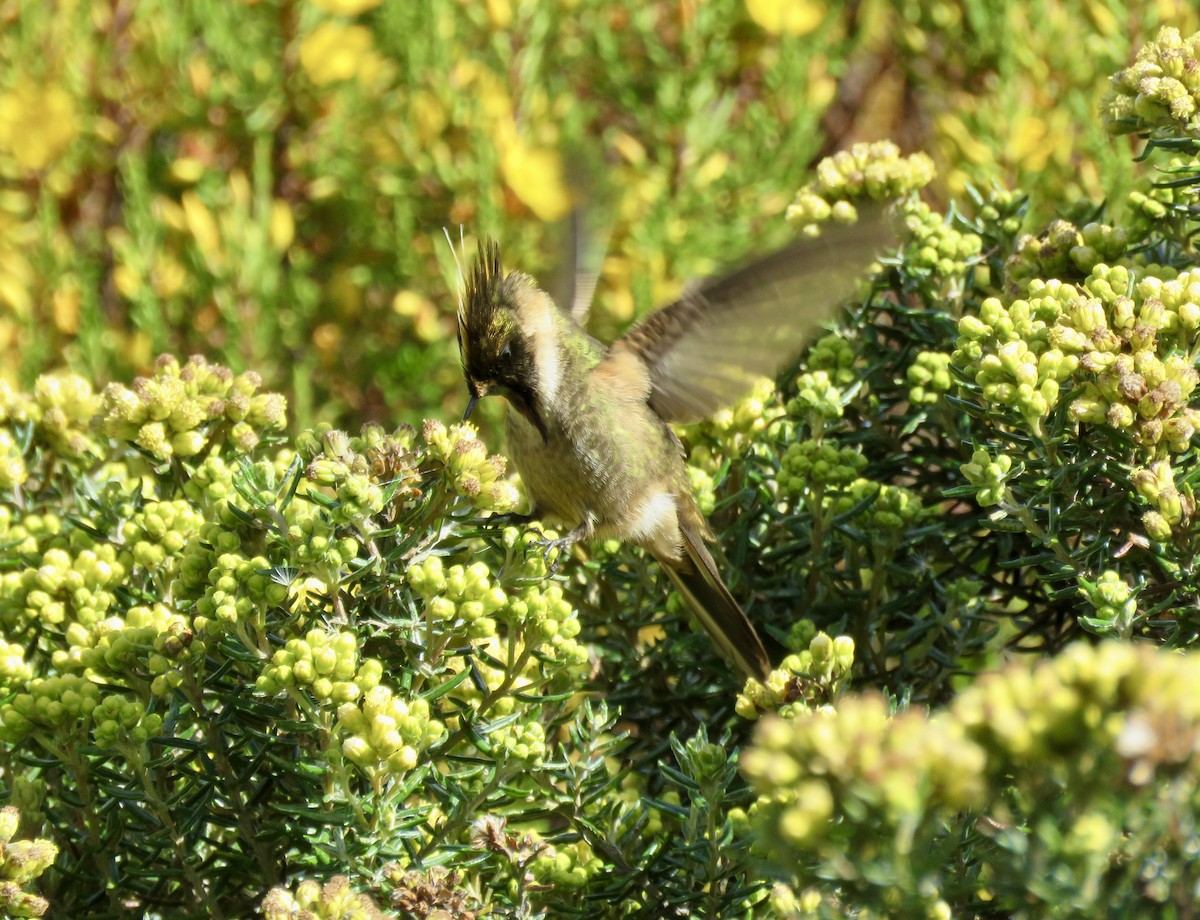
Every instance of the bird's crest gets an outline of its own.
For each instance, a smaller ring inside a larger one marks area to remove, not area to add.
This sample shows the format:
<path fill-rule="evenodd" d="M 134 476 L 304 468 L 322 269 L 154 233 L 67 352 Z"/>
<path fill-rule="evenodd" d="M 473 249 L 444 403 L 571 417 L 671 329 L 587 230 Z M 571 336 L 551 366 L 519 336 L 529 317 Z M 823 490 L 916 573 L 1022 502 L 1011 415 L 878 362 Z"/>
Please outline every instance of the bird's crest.
<path fill-rule="evenodd" d="M 464 280 L 458 313 L 458 337 L 462 362 L 468 377 L 475 376 L 483 379 L 497 373 L 519 347 L 516 343 L 520 338 L 520 325 L 516 313 L 515 288 L 527 277 L 518 273 L 505 273 L 502 266 L 500 246 L 494 239 L 486 238 L 479 242 L 477 254 Z"/>
<path fill-rule="evenodd" d="M 458 309 L 458 337 L 461 356 L 466 363 L 468 346 L 483 341 L 494 327 L 497 310 L 500 304 L 499 287 L 504 278 L 499 242 L 489 237 L 479 241 L 477 253 L 468 273 L 462 277 Z"/>
<path fill-rule="evenodd" d="M 489 237 L 479 242 L 477 255 L 465 280 L 463 293 L 459 307 L 459 324 L 471 330 L 481 331 L 490 326 L 492 316 L 499 305 L 498 288 L 504 278 L 499 242 Z"/>

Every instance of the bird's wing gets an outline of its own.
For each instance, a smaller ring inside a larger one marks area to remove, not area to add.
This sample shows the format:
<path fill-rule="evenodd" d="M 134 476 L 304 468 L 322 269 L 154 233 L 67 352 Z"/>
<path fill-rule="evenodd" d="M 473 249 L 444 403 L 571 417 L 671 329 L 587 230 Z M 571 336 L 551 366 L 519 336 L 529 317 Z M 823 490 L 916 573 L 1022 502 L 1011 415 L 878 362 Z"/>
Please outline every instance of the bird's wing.
<path fill-rule="evenodd" d="M 586 327 L 596 288 L 600 279 L 604 259 L 607 253 L 612 223 L 603 223 L 595 213 L 577 209 L 571 215 L 572 229 L 572 254 L 569 293 L 560 303 L 565 306 L 570 316 L 582 327 Z"/>
<path fill-rule="evenodd" d="M 586 149 L 563 150 L 563 158 L 566 164 L 566 180 L 575 203 L 566 219 L 562 221 L 556 234 L 557 244 L 556 269 L 549 280 L 547 291 L 555 302 L 582 327 L 586 328 L 596 288 L 600 279 L 615 221 L 614 198 L 612 190 L 604 178 L 609 172 L 594 151 Z"/>
<path fill-rule="evenodd" d="M 760 376 L 774 376 L 788 359 L 794 357 L 811 334 L 853 290 L 854 281 L 894 238 L 883 208 L 860 209 L 859 221 L 851 225 L 829 225 L 818 239 L 801 238 L 781 250 L 728 275 L 702 284 L 679 300 L 648 315 L 611 346 L 610 355 L 634 352 L 648 368 L 651 386 L 650 405 L 667 421 L 684 423 L 699 420 L 742 397 Z"/>

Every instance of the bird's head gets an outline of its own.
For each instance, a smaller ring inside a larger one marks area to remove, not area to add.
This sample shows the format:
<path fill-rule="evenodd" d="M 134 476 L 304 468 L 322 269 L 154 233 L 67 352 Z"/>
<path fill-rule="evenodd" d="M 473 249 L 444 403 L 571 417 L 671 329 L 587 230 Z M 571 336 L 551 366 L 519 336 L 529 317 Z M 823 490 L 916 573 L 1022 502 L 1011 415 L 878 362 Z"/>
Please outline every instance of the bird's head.
<path fill-rule="evenodd" d="M 466 278 L 458 313 L 458 339 L 462 364 L 470 398 L 464 420 L 469 416 L 478 400 L 493 393 L 500 394 L 546 438 L 545 426 L 538 412 L 538 363 L 536 357 L 536 336 L 531 330 L 530 314 L 545 309 L 544 295 L 529 276 L 519 272 L 503 273 L 498 242 L 488 240 L 480 242 L 477 256 Z"/>

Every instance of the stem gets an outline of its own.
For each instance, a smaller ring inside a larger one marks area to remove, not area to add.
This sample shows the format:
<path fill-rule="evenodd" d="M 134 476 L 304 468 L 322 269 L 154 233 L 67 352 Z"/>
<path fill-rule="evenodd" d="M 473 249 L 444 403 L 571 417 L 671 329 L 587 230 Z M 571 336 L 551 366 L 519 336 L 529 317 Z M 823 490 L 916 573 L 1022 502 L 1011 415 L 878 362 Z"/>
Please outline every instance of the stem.
<path fill-rule="evenodd" d="M 74 746 L 59 748 L 41 735 L 36 735 L 38 743 L 68 768 L 75 779 L 82 807 L 74 810 L 77 822 L 86 832 L 89 844 L 90 857 L 96 869 L 98 878 L 108 878 L 111 870 L 109 859 L 112 855 L 111 848 L 106 846 L 95 824 L 99 814 L 95 801 L 86 759 L 80 758 Z M 123 908 L 119 891 L 115 885 L 105 885 L 105 893 L 112 908 L 120 914 Z"/>
<path fill-rule="evenodd" d="M 202 689 L 196 680 L 194 670 L 189 668 L 183 687 L 198 719 L 203 724 L 203 735 L 209 752 L 226 782 L 225 788 L 230 800 L 240 836 L 243 843 L 253 855 L 263 874 L 263 881 L 268 885 L 276 884 L 280 881 L 277 864 L 271 852 L 262 844 L 259 830 L 240 784 L 236 780 L 238 773 L 230 761 L 225 743 L 225 735 L 218 721 L 212 719 L 204 702 Z"/>
<path fill-rule="evenodd" d="M 861 611 L 858 624 L 858 635 L 855 639 L 866 651 L 872 665 L 873 673 L 881 675 L 886 671 L 880 648 L 873 642 L 869 626 L 873 612 L 880 607 L 882 590 L 885 583 L 887 560 L 891 557 L 894 546 L 890 540 L 886 546 L 876 546 L 874 557 L 868 603 Z"/>
<path fill-rule="evenodd" d="M 505 678 L 496 688 L 490 689 L 476 710 L 478 715 L 482 716 L 510 689 L 517 676 L 522 672 L 532 654 L 531 646 L 524 645 L 514 664 L 510 656 L 510 665 L 506 670 Z M 460 726 L 438 747 L 443 751 L 450 751 L 462 738 L 465 734 L 465 728 Z"/>
<path fill-rule="evenodd" d="M 1078 572 L 1078 567 L 1070 553 L 1065 549 L 1057 538 L 1050 535 L 1037 523 L 1029 509 L 1015 501 L 1011 490 L 1006 488 L 1004 496 L 999 506 L 1002 510 L 1018 519 L 1029 534 L 1037 539 L 1053 551 L 1055 555 L 1061 562 Z"/>
<path fill-rule="evenodd" d="M 207 911 L 208 915 L 216 920 L 221 920 L 224 916 L 215 901 L 210 901 L 204 880 L 196 871 L 190 860 L 191 855 L 184 845 L 183 836 L 180 832 L 170 809 L 163 801 L 156 786 L 145 767 L 141 749 L 136 748 L 125 752 L 127 758 L 134 766 L 148 803 L 156 816 L 170 835 L 173 851 L 192 893 L 193 901 L 197 907 Z"/>
<path fill-rule="evenodd" d="M 502 770 L 498 764 L 493 774 L 475 795 L 461 803 L 446 819 L 435 833 L 418 852 L 417 861 L 420 862 L 426 854 L 438 848 L 453 831 L 461 829 L 463 815 L 473 814 L 478 806 L 499 786 L 507 771 Z"/>
<path fill-rule="evenodd" d="M 367 818 L 360 799 L 353 791 L 351 780 L 339 751 L 339 755 L 335 762 L 331 764 L 331 770 L 326 779 L 326 793 L 332 801 L 332 795 L 339 789 L 351 805 L 361 826 L 365 828 L 373 828 L 373 822 Z"/>
<path fill-rule="evenodd" d="M 826 528 L 826 522 L 822 510 L 823 498 L 825 489 L 823 485 L 819 485 L 811 490 L 808 503 L 812 522 L 810 537 L 810 552 L 814 553 L 823 548 L 824 536 Z M 820 573 L 822 566 L 818 564 L 813 564 L 810 569 L 808 579 L 808 587 L 809 601 L 811 602 L 815 596 Z"/>
<path fill-rule="evenodd" d="M 706 825 L 705 830 L 708 858 L 707 900 L 709 904 L 707 916 L 719 916 L 721 897 L 725 890 L 725 884 L 716 884 L 720 874 L 719 870 L 722 862 L 721 852 L 717 844 L 719 830 L 714 802 L 708 793 L 717 793 L 717 804 L 721 803 L 720 790 L 713 788 L 701 791 L 705 801 Z"/>

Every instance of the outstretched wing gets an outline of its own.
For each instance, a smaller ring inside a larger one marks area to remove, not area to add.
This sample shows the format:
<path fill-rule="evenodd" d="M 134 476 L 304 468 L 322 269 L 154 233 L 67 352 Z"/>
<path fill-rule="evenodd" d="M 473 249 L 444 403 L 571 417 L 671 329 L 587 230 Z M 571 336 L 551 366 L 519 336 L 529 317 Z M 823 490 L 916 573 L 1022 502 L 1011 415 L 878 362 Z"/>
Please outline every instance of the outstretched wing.
<path fill-rule="evenodd" d="M 816 327 L 853 291 L 854 282 L 894 237 L 882 208 L 860 210 L 860 220 L 852 225 L 829 225 L 818 239 L 804 238 L 729 275 L 706 282 L 677 301 L 648 315 L 612 345 L 610 356 L 631 350 L 648 367 L 651 385 L 650 405 L 667 421 L 684 423 L 699 420 L 742 397 L 760 376 L 773 376 L 787 360 L 795 356 Z"/>

